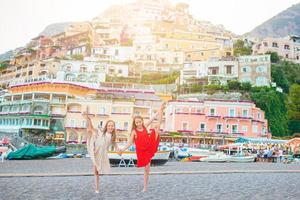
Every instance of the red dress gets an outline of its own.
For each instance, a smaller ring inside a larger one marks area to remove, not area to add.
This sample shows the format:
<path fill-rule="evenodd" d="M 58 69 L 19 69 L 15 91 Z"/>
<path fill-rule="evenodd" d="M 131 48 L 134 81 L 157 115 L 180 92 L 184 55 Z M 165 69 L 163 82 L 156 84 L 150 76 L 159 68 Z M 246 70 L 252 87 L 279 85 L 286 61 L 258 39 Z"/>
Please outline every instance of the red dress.
<path fill-rule="evenodd" d="M 153 129 L 150 130 L 150 134 L 148 134 L 148 132 L 146 128 L 144 126 L 142 131 L 135 129 L 136 135 L 135 144 L 136 148 L 137 160 L 137 167 L 143 167 L 150 163 L 152 158 L 157 151 L 160 139 L 159 136 L 156 138 L 155 130 Z"/>

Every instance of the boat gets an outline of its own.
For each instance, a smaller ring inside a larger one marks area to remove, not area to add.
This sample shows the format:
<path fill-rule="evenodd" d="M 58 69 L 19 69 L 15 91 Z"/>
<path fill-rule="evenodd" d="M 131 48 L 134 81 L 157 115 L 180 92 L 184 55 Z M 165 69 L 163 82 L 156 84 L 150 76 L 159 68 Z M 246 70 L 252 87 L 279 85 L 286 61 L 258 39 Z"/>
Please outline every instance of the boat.
<path fill-rule="evenodd" d="M 242 163 L 247 162 L 254 162 L 256 157 L 257 156 L 231 156 L 228 158 L 228 162 L 244 162 Z"/>
<path fill-rule="evenodd" d="M 120 162 L 122 158 L 123 158 L 127 165 L 132 158 L 133 161 L 135 165 L 137 162 L 137 157 L 136 152 L 128 151 L 123 152 L 121 156 L 116 153 L 118 152 L 114 152 L 110 151 L 109 154 L 109 156 L 110 164 L 115 165 L 119 165 Z M 170 152 L 171 151 L 158 151 L 154 156 L 151 161 L 151 164 L 154 165 L 163 165 L 167 163 L 169 158 Z"/>
<path fill-rule="evenodd" d="M 200 158 L 199 160 L 202 162 L 228 162 L 230 156 L 223 154 L 217 154 L 215 155 L 209 155 L 208 157 Z"/>
<path fill-rule="evenodd" d="M 45 158 L 62 153 L 66 152 L 66 148 L 64 147 L 45 146 L 39 147 L 33 144 L 27 144 L 27 145 L 15 151 L 10 152 L 7 156 L 7 159 L 10 160 L 23 160 L 36 159 Z"/>
<path fill-rule="evenodd" d="M 183 148 L 175 147 L 174 148 L 174 155 L 175 159 L 181 160 L 182 159 L 189 157 L 190 155 L 188 152 L 188 148 L 184 147 Z"/>

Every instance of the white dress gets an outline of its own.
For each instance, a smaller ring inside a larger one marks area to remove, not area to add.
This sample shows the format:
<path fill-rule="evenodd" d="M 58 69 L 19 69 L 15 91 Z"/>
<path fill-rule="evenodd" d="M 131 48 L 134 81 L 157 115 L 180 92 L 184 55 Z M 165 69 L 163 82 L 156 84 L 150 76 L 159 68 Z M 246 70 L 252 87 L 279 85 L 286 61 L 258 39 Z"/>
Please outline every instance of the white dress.
<path fill-rule="evenodd" d="M 98 172 L 102 174 L 109 173 L 110 171 L 110 166 L 108 154 L 109 147 L 112 143 L 111 138 L 111 134 L 109 133 L 103 133 L 99 130 L 96 131 L 98 132 L 94 132 L 91 136 L 87 138 L 87 149 L 93 163 L 96 167 Z"/>

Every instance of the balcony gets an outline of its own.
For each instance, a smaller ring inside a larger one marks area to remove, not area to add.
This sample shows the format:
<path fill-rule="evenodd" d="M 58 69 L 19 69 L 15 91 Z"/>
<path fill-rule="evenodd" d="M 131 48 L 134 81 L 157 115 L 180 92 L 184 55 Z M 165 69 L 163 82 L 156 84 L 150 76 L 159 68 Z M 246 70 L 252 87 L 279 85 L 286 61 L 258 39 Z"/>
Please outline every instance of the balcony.
<path fill-rule="evenodd" d="M 261 120 L 255 119 L 252 118 L 252 122 L 265 123 L 265 122 Z"/>
<path fill-rule="evenodd" d="M 191 112 L 190 115 L 206 115 L 204 113 L 196 112 Z"/>
<path fill-rule="evenodd" d="M 113 112 L 110 114 L 115 115 L 131 115 L 131 113 L 119 112 Z"/>
<path fill-rule="evenodd" d="M 70 125 L 66 125 L 65 128 L 74 129 L 86 129 L 86 126 Z"/>
<path fill-rule="evenodd" d="M 65 117 L 65 114 L 58 112 L 51 112 L 50 115 L 52 117 L 57 117 L 61 118 Z"/>
<path fill-rule="evenodd" d="M 68 110 L 67 113 L 83 113 L 81 111 L 77 110 Z"/>
<path fill-rule="evenodd" d="M 49 130 L 49 127 L 48 126 L 44 126 L 40 125 L 41 126 L 37 125 L 22 125 L 21 128 L 32 129 L 38 129 L 45 130 Z"/>
<path fill-rule="evenodd" d="M 56 105 L 66 104 L 65 103 L 65 101 L 64 100 L 60 100 L 54 99 L 49 103 Z"/>
<path fill-rule="evenodd" d="M 96 116 L 104 117 L 108 117 L 109 115 L 105 113 L 97 113 Z"/>
<path fill-rule="evenodd" d="M 234 119 L 247 120 L 251 120 L 252 118 L 253 117 L 243 116 L 224 116 L 223 119 Z"/>
<path fill-rule="evenodd" d="M 175 114 L 182 115 L 189 115 L 191 113 L 187 112 L 175 112 Z"/>
<path fill-rule="evenodd" d="M 219 115 L 212 114 L 210 115 L 206 115 L 206 117 L 211 118 L 221 118 L 221 116 Z"/>

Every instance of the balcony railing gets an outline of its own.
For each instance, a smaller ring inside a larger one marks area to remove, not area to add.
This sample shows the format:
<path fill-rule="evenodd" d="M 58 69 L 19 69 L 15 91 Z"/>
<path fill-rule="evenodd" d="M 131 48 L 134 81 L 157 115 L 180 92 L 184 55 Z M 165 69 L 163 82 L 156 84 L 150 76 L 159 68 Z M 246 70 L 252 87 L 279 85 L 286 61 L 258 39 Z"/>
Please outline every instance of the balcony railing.
<path fill-rule="evenodd" d="M 223 119 L 227 119 L 225 118 L 229 119 L 227 118 L 234 119 L 238 119 L 251 120 L 252 118 L 253 117 L 243 116 L 235 115 L 237 116 L 224 116 Z"/>
<path fill-rule="evenodd" d="M 77 110 L 67 110 L 68 113 L 81 113 L 81 111 Z"/>
<path fill-rule="evenodd" d="M 131 113 L 119 112 L 113 112 L 110 114 L 119 115 L 131 115 Z"/>
<path fill-rule="evenodd" d="M 184 115 L 206 115 L 204 113 L 196 112 L 175 112 L 175 114 Z"/>
<path fill-rule="evenodd" d="M 221 118 L 221 116 L 219 115 L 212 114 L 214 115 L 209 114 L 211 115 L 206 115 L 206 117 L 215 118 Z"/>

